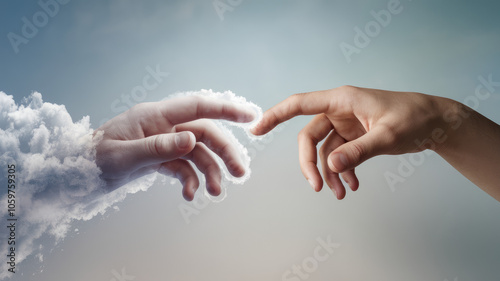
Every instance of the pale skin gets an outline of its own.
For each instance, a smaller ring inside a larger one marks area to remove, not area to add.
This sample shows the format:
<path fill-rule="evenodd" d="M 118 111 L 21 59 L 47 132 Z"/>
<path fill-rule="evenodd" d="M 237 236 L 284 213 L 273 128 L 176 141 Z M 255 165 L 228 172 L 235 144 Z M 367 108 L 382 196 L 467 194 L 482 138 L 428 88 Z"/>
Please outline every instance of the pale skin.
<path fill-rule="evenodd" d="M 300 166 L 303 174 L 315 191 L 321 191 L 324 180 L 340 200 L 346 196 L 346 189 L 340 179 L 339 174 L 354 192 L 360 185 L 353 169 L 363 162 L 375 156 L 385 154 L 392 155 L 417 152 L 427 149 L 432 149 L 472 182 L 500 202 L 500 126 L 477 112 L 454 100 L 412 92 L 396 92 L 347 86 L 343 86 L 335 89 L 293 95 L 265 112 L 263 118 L 251 131 L 257 135 L 262 135 L 272 130 L 277 125 L 298 115 L 315 115 L 311 122 L 301 130 L 298 136 Z M 318 153 L 322 168 L 322 174 L 318 168 Z M 317 144 L 325 140 L 317 153 Z"/>
<path fill-rule="evenodd" d="M 216 161 L 209 150 L 215 152 L 224 162 L 229 171 L 233 176 L 240 177 L 244 175 L 245 171 L 235 147 L 225 137 L 216 125 L 208 119 L 223 119 L 236 122 L 250 122 L 255 118 L 254 113 L 248 108 L 229 102 L 203 97 L 192 96 L 176 98 L 164 101 L 138 104 L 127 111 L 115 117 L 96 130 L 95 135 L 100 131 L 104 132 L 102 140 L 96 145 L 96 161 L 102 172 L 101 177 L 106 183 L 106 188 L 111 191 L 125 184 L 130 181 L 149 173 L 157 172 L 178 178 L 183 186 L 182 192 L 185 199 L 189 201 L 193 199 L 200 182 L 191 162 L 205 175 L 207 191 L 214 196 L 221 194 L 221 171 Z"/>

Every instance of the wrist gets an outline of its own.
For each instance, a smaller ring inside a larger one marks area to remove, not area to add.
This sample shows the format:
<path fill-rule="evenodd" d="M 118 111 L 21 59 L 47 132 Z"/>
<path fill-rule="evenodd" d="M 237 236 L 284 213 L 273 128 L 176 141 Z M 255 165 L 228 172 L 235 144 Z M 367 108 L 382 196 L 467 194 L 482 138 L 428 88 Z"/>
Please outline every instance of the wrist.
<path fill-rule="evenodd" d="M 436 145 L 433 149 L 436 153 L 440 154 L 445 153 L 445 151 L 455 146 L 457 142 L 457 137 L 460 133 L 460 130 L 464 128 L 464 124 L 473 112 L 473 110 L 459 102 L 448 98 L 436 97 L 436 101 L 438 110 L 440 115 L 439 119 L 441 124 L 440 128 L 442 135 L 440 141 L 436 141 Z"/>

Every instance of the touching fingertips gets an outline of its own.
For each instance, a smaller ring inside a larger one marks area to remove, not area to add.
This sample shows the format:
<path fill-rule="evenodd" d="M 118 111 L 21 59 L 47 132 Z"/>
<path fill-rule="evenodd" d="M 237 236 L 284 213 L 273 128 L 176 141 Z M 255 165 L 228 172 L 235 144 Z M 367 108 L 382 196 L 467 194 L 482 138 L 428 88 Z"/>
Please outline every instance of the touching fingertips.
<path fill-rule="evenodd" d="M 253 134 L 257 136 L 259 136 L 263 135 L 269 131 L 270 129 L 269 130 L 270 125 L 267 118 L 262 117 L 262 118 L 259 120 L 254 121 L 254 123 L 250 125 L 249 131 Z"/>
<path fill-rule="evenodd" d="M 250 130 L 251 133 L 258 136 L 258 135 L 262 135 L 261 134 L 262 121 L 258 123 L 252 128 Z"/>

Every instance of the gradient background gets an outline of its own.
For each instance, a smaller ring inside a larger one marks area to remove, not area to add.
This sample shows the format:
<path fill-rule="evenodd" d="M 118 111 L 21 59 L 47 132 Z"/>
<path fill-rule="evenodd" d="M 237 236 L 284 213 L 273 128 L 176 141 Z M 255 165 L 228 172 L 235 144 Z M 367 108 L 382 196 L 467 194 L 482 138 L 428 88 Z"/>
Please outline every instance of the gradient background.
<path fill-rule="evenodd" d="M 404 91 L 417 91 L 462 100 L 473 94 L 480 75 L 500 81 L 500 4 L 496 1 L 400 1 L 404 11 L 392 17 L 391 22 L 348 64 L 339 47 L 340 42 L 353 43 L 355 26 L 362 28 L 372 19 L 369 11 L 386 9 L 388 1 L 294 1 L 244 1 L 220 19 L 211 0 L 153 1 L 114 0 L 110 1 L 73 1 L 60 6 L 60 11 L 16 54 L 7 38 L 7 32 L 21 33 L 22 17 L 30 18 L 42 8 L 34 1 L 0 1 L 0 90 L 14 96 L 18 103 L 33 91 L 41 92 L 45 101 L 65 105 L 75 121 L 88 114 L 96 129 L 102 121 L 117 114 L 110 104 L 142 83 L 147 66 L 171 73 L 156 89 L 148 93 L 144 101 L 157 101 L 175 92 L 208 88 L 218 91 L 231 90 L 266 109 L 293 93 L 333 88 L 344 84 Z M 182 200 L 179 184 L 157 184 L 147 191 L 128 196 L 119 206 L 120 210 L 109 212 L 88 222 L 76 222 L 74 232 L 52 250 L 49 240 L 42 264 L 33 255 L 20 265 L 20 272 L 11 280 L 114 280 L 113 270 L 135 276 L 135 280 L 281 280 L 283 273 L 313 254 L 317 238 L 329 236 L 341 245 L 307 280 L 497 280 L 500 275 L 500 204 L 472 184 L 436 155 L 424 156 L 426 162 L 392 192 L 383 176 L 386 171 L 396 172 L 401 158 L 382 156 L 367 161 L 356 170 L 362 186 L 355 194 L 349 191 L 344 201 L 337 201 L 327 187 L 318 194 L 312 191 L 299 169 L 296 134 L 312 117 L 299 117 L 290 122 L 267 143 L 258 149 L 252 165 L 252 178 L 242 187 L 230 187 L 228 198 L 221 203 L 210 203 L 186 223 L 179 210 L 179 205 L 195 206 Z M 478 111 L 496 122 L 500 122 L 500 87 L 493 95 L 480 103 Z"/>

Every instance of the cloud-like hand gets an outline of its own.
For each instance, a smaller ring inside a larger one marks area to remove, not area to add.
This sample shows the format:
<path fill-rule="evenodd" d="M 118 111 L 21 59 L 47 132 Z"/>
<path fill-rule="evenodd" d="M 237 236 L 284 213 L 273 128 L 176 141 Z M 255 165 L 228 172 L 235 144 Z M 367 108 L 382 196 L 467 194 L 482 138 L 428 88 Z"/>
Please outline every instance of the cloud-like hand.
<path fill-rule="evenodd" d="M 238 104 L 223 100 L 199 96 L 189 96 L 171 99 L 163 101 L 139 104 L 112 119 L 95 131 L 95 138 L 103 136 L 96 148 L 96 162 L 102 171 L 101 178 L 105 180 L 108 188 L 112 190 L 146 174 L 157 172 L 178 178 L 183 186 L 183 195 L 186 200 L 192 200 L 199 185 L 199 180 L 194 169 L 188 161 L 189 160 L 205 175 L 207 189 L 210 194 L 216 196 L 221 193 L 221 170 L 210 150 L 214 152 L 223 160 L 228 170 L 233 176 L 240 177 L 245 174 L 245 169 L 240 160 L 235 146 L 225 137 L 217 126 L 210 120 L 204 119 L 222 119 L 237 122 L 251 122 L 255 117 L 254 112 L 250 109 Z"/>

